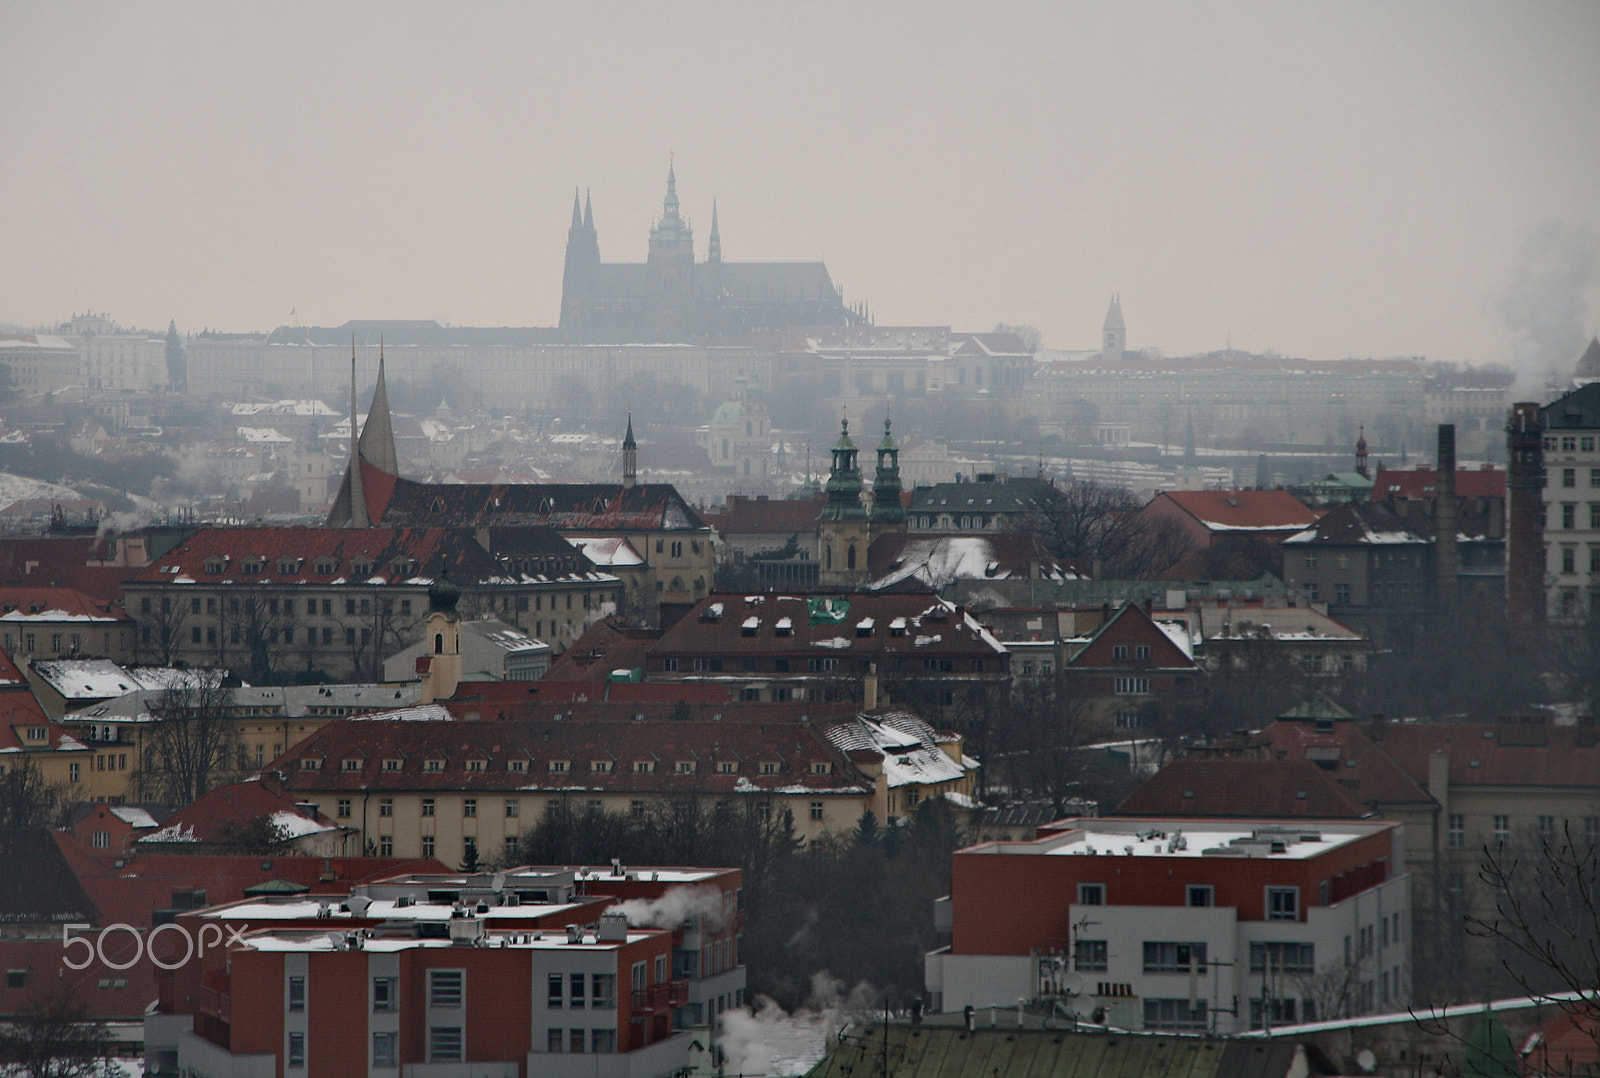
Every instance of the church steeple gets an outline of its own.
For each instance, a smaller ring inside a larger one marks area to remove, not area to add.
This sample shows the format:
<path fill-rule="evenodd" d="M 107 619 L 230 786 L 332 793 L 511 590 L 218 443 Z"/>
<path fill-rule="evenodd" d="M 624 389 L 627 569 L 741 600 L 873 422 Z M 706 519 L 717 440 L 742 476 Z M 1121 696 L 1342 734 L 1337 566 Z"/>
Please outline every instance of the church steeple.
<path fill-rule="evenodd" d="M 386 474 L 396 476 L 399 472 L 392 420 L 387 396 L 383 345 L 380 340 L 380 357 L 374 393 L 365 424 L 362 429 L 359 444 L 359 453 L 364 460 Z"/>
<path fill-rule="evenodd" d="M 1364 478 L 1370 478 L 1368 467 L 1368 444 L 1364 436 L 1364 423 L 1360 428 L 1355 449 L 1356 473 Z"/>
<path fill-rule="evenodd" d="M 623 462 L 623 489 L 630 489 L 637 484 L 637 447 L 632 426 L 630 410 L 628 417 L 625 437 L 622 444 Z"/>
<path fill-rule="evenodd" d="M 1125 326 L 1120 305 L 1120 295 L 1113 294 L 1103 326 L 1102 360 L 1110 361 L 1121 360 L 1126 346 Z"/>
<path fill-rule="evenodd" d="M 892 437 L 890 420 L 886 417 L 884 424 L 884 435 L 877 451 L 877 467 L 873 487 L 873 502 L 870 517 L 874 524 L 900 525 L 906 522 L 906 513 L 901 497 L 903 489 L 898 466 L 898 449 Z"/>
<path fill-rule="evenodd" d="M 578 189 L 575 187 L 572 220 L 569 230 L 569 243 L 573 234 L 583 229 L 584 225 L 580 204 Z"/>
<path fill-rule="evenodd" d="M 584 209 L 582 225 L 585 230 L 592 234 L 594 229 L 592 206 L 589 193 L 586 189 L 584 197 Z"/>
<path fill-rule="evenodd" d="M 716 201 L 714 198 L 712 219 L 708 245 L 707 262 L 720 263 L 722 256 L 717 207 Z"/>
<path fill-rule="evenodd" d="M 862 478 L 857 461 L 857 449 L 848 433 L 848 417 L 841 420 L 841 436 L 832 450 L 832 465 L 826 487 L 827 501 L 820 514 L 820 519 L 826 521 L 865 520 L 868 513 L 861 502 Z"/>

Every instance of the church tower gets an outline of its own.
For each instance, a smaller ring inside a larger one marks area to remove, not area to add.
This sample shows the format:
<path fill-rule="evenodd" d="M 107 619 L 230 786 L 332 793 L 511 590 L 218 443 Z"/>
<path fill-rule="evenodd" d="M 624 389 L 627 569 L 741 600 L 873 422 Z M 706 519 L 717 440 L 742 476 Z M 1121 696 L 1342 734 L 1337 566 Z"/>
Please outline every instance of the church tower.
<path fill-rule="evenodd" d="M 907 516 L 901 497 L 903 488 L 898 465 L 898 449 L 892 437 L 890 420 L 886 417 L 884 425 L 884 435 L 877 451 L 877 467 L 873 487 L 873 502 L 870 514 L 874 536 L 890 530 L 903 530 L 906 524 Z"/>
<path fill-rule="evenodd" d="M 449 579 L 447 567 L 441 565 L 440 574 L 428 588 L 429 611 L 425 620 L 425 651 L 418 661 L 418 669 L 422 680 L 420 703 L 451 699 L 459 686 L 462 671 L 460 649 L 460 616 L 456 608 L 461 595 L 461 589 Z"/>
<path fill-rule="evenodd" d="M 1102 346 L 1102 360 L 1107 362 L 1121 359 L 1126 346 L 1126 336 L 1119 296 L 1114 295 L 1111 300 L 1103 327 Z"/>
<path fill-rule="evenodd" d="M 591 205 L 586 195 L 581 210 L 578 194 L 575 189 L 573 211 L 566 251 L 560 321 L 561 328 L 590 328 L 592 324 L 592 294 L 600 261 Z"/>
<path fill-rule="evenodd" d="M 637 446 L 632 427 L 630 410 L 628 417 L 626 432 L 622 445 L 623 471 L 623 478 L 622 485 L 624 489 L 632 489 L 637 483 Z"/>
<path fill-rule="evenodd" d="M 665 334 L 680 336 L 688 329 L 691 320 L 695 272 L 692 229 L 681 216 L 674 167 L 670 165 L 662 216 L 651 230 L 647 260 L 656 327 Z"/>
<path fill-rule="evenodd" d="M 1371 478 L 1368 465 L 1369 447 L 1364 435 L 1364 423 L 1360 428 L 1355 449 L 1355 469 L 1357 474 L 1364 478 Z"/>
<path fill-rule="evenodd" d="M 870 538 L 869 514 L 862 502 L 863 482 L 857 459 L 857 449 L 848 433 L 848 418 L 841 422 L 841 436 L 832 451 L 832 463 L 826 487 L 826 502 L 819 515 L 820 565 L 819 582 L 825 585 L 848 586 L 863 582 L 867 577 L 867 549 Z"/>

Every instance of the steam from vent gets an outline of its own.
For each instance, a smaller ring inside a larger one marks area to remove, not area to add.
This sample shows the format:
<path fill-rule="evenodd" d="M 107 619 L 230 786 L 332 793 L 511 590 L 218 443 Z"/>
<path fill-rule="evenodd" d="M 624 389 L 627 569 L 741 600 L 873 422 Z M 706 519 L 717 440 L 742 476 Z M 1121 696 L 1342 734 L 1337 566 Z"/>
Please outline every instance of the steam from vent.
<path fill-rule="evenodd" d="M 676 930 L 694 919 L 702 919 L 708 928 L 720 928 L 723 914 L 722 892 L 714 888 L 702 887 L 693 889 L 673 889 L 658 899 L 633 899 L 624 901 L 611 907 L 612 911 L 625 915 L 630 926 Z"/>
<path fill-rule="evenodd" d="M 1496 305 L 1507 326 L 1519 336 L 1514 351 L 1516 374 L 1512 399 L 1543 400 L 1552 384 L 1564 385 L 1570 376 L 1570 364 L 1579 356 L 1586 340 L 1587 293 L 1600 281 L 1600 239 L 1592 230 L 1560 221 L 1545 221 L 1527 236 L 1509 288 Z"/>
<path fill-rule="evenodd" d="M 821 970 L 812 977 L 811 992 L 805 1004 L 790 1014 L 768 997 L 757 997 L 755 1009 L 741 1008 L 723 1012 L 720 1046 L 723 1053 L 722 1073 L 791 1076 L 805 1075 L 826 1052 L 842 1023 L 855 1015 L 866 1016 L 878 1012 L 880 994 L 864 981 L 846 993 L 844 982 Z"/>

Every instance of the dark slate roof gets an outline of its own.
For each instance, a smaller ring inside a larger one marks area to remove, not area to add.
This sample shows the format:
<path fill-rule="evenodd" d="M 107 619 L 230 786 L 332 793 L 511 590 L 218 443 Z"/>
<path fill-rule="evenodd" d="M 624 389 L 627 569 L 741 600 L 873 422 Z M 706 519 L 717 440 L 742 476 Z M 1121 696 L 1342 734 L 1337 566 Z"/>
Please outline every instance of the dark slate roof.
<path fill-rule="evenodd" d="M 458 584 L 511 584 L 591 580 L 602 583 L 616 579 L 598 571 L 590 560 L 550 528 L 491 529 L 492 553 L 478 542 L 472 529 L 464 527 L 354 528 L 284 527 L 217 528 L 202 528 L 142 570 L 133 584 L 334 584 L 338 583 L 430 585 L 443 563 Z M 241 565 L 261 558 L 261 572 L 244 575 Z M 352 567 L 363 559 L 371 569 L 357 580 Z M 220 572 L 208 572 L 208 564 L 221 567 Z"/>
<path fill-rule="evenodd" d="M 672 627 L 649 649 L 652 656 L 791 654 L 837 658 L 846 670 L 858 658 L 931 656 L 994 657 L 1006 654 L 1003 647 L 963 610 L 931 595 L 876 592 L 829 596 L 715 594 L 703 600 Z"/>
<path fill-rule="evenodd" d="M 1549 430 L 1571 429 L 1600 429 L 1600 382 L 1592 382 L 1567 394 L 1541 409 L 1541 417 Z"/>
<path fill-rule="evenodd" d="M 1003 482 L 944 483 L 918 488 L 913 492 L 909 511 L 913 513 L 965 512 L 970 513 L 1024 513 L 1061 496 L 1059 490 L 1046 480 L 1034 478 L 1014 478 Z"/>
<path fill-rule="evenodd" d="M 671 484 L 640 484 L 630 488 L 614 483 L 560 484 L 433 484 L 398 478 L 376 519 L 391 525 L 425 526 L 540 525 L 565 530 L 613 531 L 642 530 L 694 531 L 708 528 Z"/>
<path fill-rule="evenodd" d="M 1327 512 L 1310 527 L 1288 538 L 1285 542 L 1294 544 L 1319 543 L 1334 545 L 1411 544 L 1427 544 L 1431 539 L 1420 534 L 1387 503 L 1343 503 Z"/>
<path fill-rule="evenodd" d="M 80 883 L 50 832 L 41 830 L 0 835 L 0 923 L 61 922 L 95 922 L 97 914 L 95 905 Z"/>
<path fill-rule="evenodd" d="M 796 301 L 816 303 L 838 303 L 838 295 L 824 262 L 772 263 L 719 263 L 715 269 L 704 263 L 697 265 L 696 281 L 697 291 L 709 298 L 713 279 L 720 284 L 723 301 L 744 302 Z"/>
<path fill-rule="evenodd" d="M 1372 810 L 1315 764 L 1306 760 L 1263 760 L 1236 758 L 1186 758 L 1172 761 L 1136 789 L 1115 808 L 1114 815 L 1197 817 L 1354 819 L 1369 816 Z"/>

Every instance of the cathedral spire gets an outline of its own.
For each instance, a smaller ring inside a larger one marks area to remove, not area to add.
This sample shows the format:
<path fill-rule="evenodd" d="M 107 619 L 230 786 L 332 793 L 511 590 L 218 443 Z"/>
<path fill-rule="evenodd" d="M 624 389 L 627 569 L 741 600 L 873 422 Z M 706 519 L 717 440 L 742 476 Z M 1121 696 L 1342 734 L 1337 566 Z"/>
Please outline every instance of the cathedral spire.
<path fill-rule="evenodd" d="M 587 231 L 592 232 L 594 228 L 592 209 L 592 205 L 589 191 L 586 189 L 584 193 L 584 206 L 582 224 L 583 228 Z"/>
<path fill-rule="evenodd" d="M 350 434 L 349 457 L 346 470 L 339 492 L 331 509 L 327 522 L 329 527 L 369 527 L 371 523 L 368 515 L 361 476 L 357 415 L 358 404 L 355 341 L 352 335 L 351 352 L 350 414 Z"/>
<path fill-rule="evenodd" d="M 580 230 L 583 226 L 583 221 L 578 190 L 575 186 L 572 220 L 570 228 L 573 230 Z"/>
<path fill-rule="evenodd" d="M 667 181 L 667 190 L 663 205 L 663 219 L 675 219 L 679 217 L 680 204 L 676 189 L 675 170 L 675 165 L 669 157 L 669 173 Z"/>
<path fill-rule="evenodd" d="M 712 221 L 708 244 L 707 262 L 721 263 L 721 246 L 717 207 L 717 203 L 714 198 Z"/>
<path fill-rule="evenodd" d="M 380 357 L 374 393 L 369 409 L 366 422 L 362 429 L 359 444 L 359 452 L 362 458 L 387 475 L 397 476 L 399 471 L 392 421 L 386 390 L 384 347 L 380 338 Z"/>
<path fill-rule="evenodd" d="M 628 414 L 626 433 L 622 444 L 623 456 L 623 489 L 632 489 L 637 483 L 637 445 L 632 427 L 630 410 Z"/>

